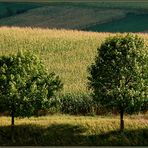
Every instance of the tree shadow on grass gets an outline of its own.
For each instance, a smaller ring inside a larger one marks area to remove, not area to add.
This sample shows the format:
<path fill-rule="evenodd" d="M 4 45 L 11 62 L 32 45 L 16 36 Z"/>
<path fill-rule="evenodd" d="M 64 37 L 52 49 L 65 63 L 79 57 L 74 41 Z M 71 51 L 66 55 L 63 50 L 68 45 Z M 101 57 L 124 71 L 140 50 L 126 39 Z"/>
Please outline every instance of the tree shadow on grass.
<path fill-rule="evenodd" d="M 84 127 L 76 125 L 66 124 L 55 124 L 48 127 L 47 127 L 36 125 L 16 125 L 14 128 L 14 136 L 12 140 L 11 135 L 11 126 L 6 126 L 0 127 L 0 145 L 16 145 L 21 146 L 19 145 L 30 146 L 47 146 L 68 145 L 79 145 L 80 139 L 78 138 L 82 138 L 81 135 L 86 129 Z"/>
<path fill-rule="evenodd" d="M 10 126 L 6 126 L 0 127 L 0 145 L 15 146 L 13 145 L 22 146 L 99 146 L 97 145 L 106 146 L 120 145 L 129 146 L 133 145 L 140 146 L 148 146 L 148 139 L 147 141 L 148 135 L 148 128 L 143 129 L 131 130 L 125 130 L 124 132 L 116 131 L 108 132 L 104 134 L 90 135 L 85 134 L 83 133 L 87 133 L 87 129 L 84 127 L 80 125 L 64 124 L 54 124 L 47 127 L 36 125 L 21 125 L 15 126 L 14 134 L 14 138 L 12 140 L 11 137 L 11 128 Z"/>
<path fill-rule="evenodd" d="M 91 145 L 95 145 L 108 146 L 148 146 L 148 128 L 142 128 L 144 129 L 129 130 L 125 130 L 122 132 L 118 131 L 114 131 L 108 132 L 104 134 L 94 135 L 89 136 L 89 140 L 91 143 Z"/>

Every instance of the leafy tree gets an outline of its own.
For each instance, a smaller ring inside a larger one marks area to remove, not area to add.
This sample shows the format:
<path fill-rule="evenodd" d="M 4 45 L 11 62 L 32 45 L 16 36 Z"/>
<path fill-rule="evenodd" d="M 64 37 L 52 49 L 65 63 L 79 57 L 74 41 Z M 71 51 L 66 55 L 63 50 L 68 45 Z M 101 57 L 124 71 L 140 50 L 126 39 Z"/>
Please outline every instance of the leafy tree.
<path fill-rule="evenodd" d="M 18 52 L 17 55 L 7 56 L 1 56 L 0 59 L 0 110 L 3 111 L 8 111 L 11 115 L 12 120 L 11 121 L 11 125 L 14 126 L 14 117 L 29 117 L 36 114 L 37 111 L 41 109 L 45 109 L 49 107 L 50 98 L 54 96 L 57 91 L 62 88 L 62 84 L 58 76 L 57 76 L 53 73 L 48 74 L 48 73 L 44 66 L 39 59 L 39 58 L 30 52 Z"/>
<path fill-rule="evenodd" d="M 89 68 L 89 74 L 88 78 L 89 82 L 89 86 L 92 90 L 93 98 L 100 104 L 111 109 L 116 109 L 120 114 L 120 130 L 124 130 L 124 122 L 123 117 L 124 113 L 133 113 L 137 111 L 140 111 L 144 104 L 148 104 L 148 55 L 147 57 L 148 52 L 145 47 L 144 40 L 136 35 L 127 34 L 125 35 L 115 35 L 117 36 L 107 38 L 103 44 L 97 50 L 97 55 L 95 59 L 95 63 L 92 64 Z"/>

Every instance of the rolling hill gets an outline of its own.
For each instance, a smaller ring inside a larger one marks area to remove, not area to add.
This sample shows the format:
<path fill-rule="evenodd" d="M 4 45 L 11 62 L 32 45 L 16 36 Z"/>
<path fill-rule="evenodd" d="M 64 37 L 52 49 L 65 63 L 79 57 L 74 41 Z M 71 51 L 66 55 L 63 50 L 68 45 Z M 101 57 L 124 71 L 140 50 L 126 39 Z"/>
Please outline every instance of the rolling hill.
<path fill-rule="evenodd" d="M 63 103 L 64 108 L 69 108 L 73 111 L 74 107 L 77 111 L 77 106 L 87 108 L 81 100 L 87 103 L 86 99 L 90 98 L 90 91 L 87 86 L 87 78 L 88 74 L 87 69 L 89 65 L 93 62 L 98 48 L 107 36 L 113 36 L 118 32 L 134 32 L 145 39 L 145 42 L 148 46 L 148 0 L 131 0 L 130 2 L 125 0 L 92 0 L 91 2 L 87 0 L 71 0 L 67 1 L 63 0 L 60 1 L 56 0 L 0 0 L 0 56 L 14 54 L 20 50 L 30 50 L 40 57 L 42 61 L 50 72 L 55 72 L 61 79 L 64 85 L 64 89 L 56 96 L 56 99 L 69 98 L 76 103 L 65 106 Z M 108 145 L 132 145 L 147 146 L 148 144 L 147 138 L 148 132 L 148 118 L 147 114 L 143 115 L 138 115 L 134 117 L 125 115 L 125 119 L 126 127 L 124 132 L 119 132 L 119 120 L 117 116 L 108 114 L 108 116 L 79 116 L 59 115 L 58 105 L 56 108 L 52 107 L 49 110 L 53 116 L 35 117 L 21 119 L 17 118 L 14 133 L 14 138 L 12 135 L 12 128 L 9 126 L 11 118 L 9 117 L 0 117 L 0 145 L 14 145 L 51 146 L 59 145 L 63 146 L 76 145 L 74 146 L 97 145 L 105 146 Z M 105 108 L 100 108 L 101 112 L 105 111 Z M 95 115 L 92 111 L 90 115 Z"/>
<path fill-rule="evenodd" d="M 103 33 L 97 33 L 80 31 L 68 30 L 45 29 L 37 28 L 32 28 L 0 27 L 0 55 L 9 54 L 14 54 L 19 50 L 23 50 L 25 49 L 34 51 L 34 53 L 38 54 L 42 59 L 49 71 L 53 71 L 59 75 L 62 79 L 64 86 L 63 94 L 67 93 L 76 94 L 88 94 L 89 92 L 87 89 L 87 68 L 94 60 L 95 55 L 97 50 L 96 50 L 100 45 L 104 39 L 110 35 L 114 35 L 115 34 Z M 148 33 L 142 33 L 138 35 L 145 37 L 146 44 L 148 42 Z"/>
<path fill-rule="evenodd" d="M 0 0 L 0 7 L 1 10 L 0 15 L 0 26 L 7 26 L 30 27 L 51 28 L 64 29 L 73 29 L 90 31 L 117 32 L 143 32 L 148 30 L 147 24 L 148 24 L 148 1 L 141 1 L 143 2 L 137 0 L 127 1 L 122 0 L 118 1 L 113 0 L 109 1 L 110 0 L 100 1 L 79 1 L 81 0 L 75 1 L 54 1 L 48 0 L 42 1 L 38 0 L 25 2 L 26 1 L 17 1 L 13 0 L 13 1 L 8 0 L 4 2 L 4 1 Z"/>

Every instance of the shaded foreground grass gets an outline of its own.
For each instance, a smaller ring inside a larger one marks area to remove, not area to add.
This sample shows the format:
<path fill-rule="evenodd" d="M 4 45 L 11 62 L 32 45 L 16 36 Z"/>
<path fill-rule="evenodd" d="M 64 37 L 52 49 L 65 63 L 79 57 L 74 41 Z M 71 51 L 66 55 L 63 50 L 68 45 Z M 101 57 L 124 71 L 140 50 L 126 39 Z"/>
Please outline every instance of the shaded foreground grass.
<path fill-rule="evenodd" d="M 57 115 L 47 117 L 43 117 L 35 118 L 33 117 L 29 119 L 25 118 L 26 119 L 17 119 L 15 129 L 14 138 L 15 139 L 11 140 L 11 127 L 9 126 L 9 122 L 10 118 L 6 117 L 1 117 L 0 134 L 0 145 L 28 145 L 57 146 L 75 146 L 98 145 L 133 145 L 144 146 L 148 145 L 147 136 L 148 138 L 148 121 L 146 118 L 137 116 L 136 118 L 126 117 L 125 121 L 126 125 L 125 131 L 121 133 L 118 129 L 118 117 L 95 117 L 73 116 Z"/>

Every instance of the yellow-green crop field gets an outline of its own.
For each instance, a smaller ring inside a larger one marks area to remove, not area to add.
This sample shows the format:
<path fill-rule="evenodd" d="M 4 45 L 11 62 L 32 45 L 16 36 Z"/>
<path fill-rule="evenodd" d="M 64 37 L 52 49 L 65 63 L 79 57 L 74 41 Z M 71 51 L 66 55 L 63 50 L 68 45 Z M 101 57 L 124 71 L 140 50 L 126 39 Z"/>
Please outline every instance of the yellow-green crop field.
<path fill-rule="evenodd" d="M 83 94 L 87 94 L 90 92 L 87 88 L 87 78 L 88 74 L 87 72 L 87 68 L 94 60 L 96 53 L 98 47 L 99 47 L 106 37 L 115 35 L 114 34 L 104 33 L 98 33 L 88 32 L 69 30 L 55 30 L 34 28 L 34 29 L 30 28 L 0 27 L 0 55 L 15 54 L 19 50 L 30 50 L 39 55 L 42 60 L 45 64 L 49 71 L 50 72 L 54 72 L 59 75 L 62 80 L 64 84 L 64 88 L 62 94 L 68 93 L 77 94 L 81 93 Z M 139 33 L 145 40 L 146 44 L 148 43 L 148 33 Z"/>

